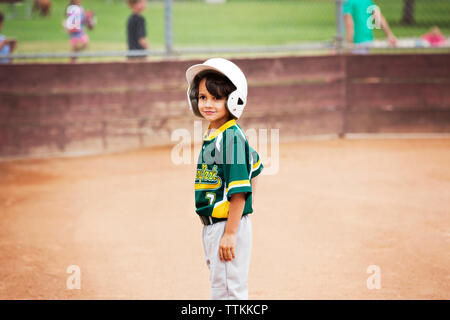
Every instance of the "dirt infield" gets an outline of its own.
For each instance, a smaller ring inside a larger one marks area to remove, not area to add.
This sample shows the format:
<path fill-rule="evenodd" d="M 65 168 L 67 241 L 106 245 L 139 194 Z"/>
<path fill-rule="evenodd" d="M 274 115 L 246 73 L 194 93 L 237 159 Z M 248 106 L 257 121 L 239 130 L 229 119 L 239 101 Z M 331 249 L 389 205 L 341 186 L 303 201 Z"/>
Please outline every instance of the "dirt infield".
<path fill-rule="evenodd" d="M 249 283 L 249 299 L 450 299 L 450 139 L 431 140 L 337 140 L 282 143 L 280 147 L 280 169 L 278 175 L 262 176 L 258 186 L 253 224 L 253 246 Z M 161 147 L 110 155 L 60 159 L 9 161 L 0 163 L 0 299 L 209 299 L 208 271 L 203 259 L 200 222 L 194 213 L 193 187 L 194 165 L 175 166 L 170 160 L 170 148 Z M 67 269 L 72 264 L 81 268 L 81 290 L 66 289 Z M 368 290 L 366 281 L 370 275 L 366 271 L 373 264 L 381 269 L 381 289 Z"/>

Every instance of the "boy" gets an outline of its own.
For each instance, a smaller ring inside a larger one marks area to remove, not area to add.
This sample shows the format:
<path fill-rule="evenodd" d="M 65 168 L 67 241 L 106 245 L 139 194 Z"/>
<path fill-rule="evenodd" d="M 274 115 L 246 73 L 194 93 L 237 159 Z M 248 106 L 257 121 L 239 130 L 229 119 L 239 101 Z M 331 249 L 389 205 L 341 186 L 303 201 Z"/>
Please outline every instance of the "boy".
<path fill-rule="evenodd" d="M 131 9 L 132 13 L 128 20 L 127 25 L 127 32 L 128 50 L 148 50 L 148 45 L 146 37 L 146 23 L 142 13 L 146 8 L 147 2 L 146 0 L 128 0 L 128 3 Z M 142 56 L 134 57 L 130 56 L 127 58 L 143 58 Z"/>
<path fill-rule="evenodd" d="M 195 196 L 196 212 L 204 225 L 202 234 L 204 250 L 207 265 L 210 269 L 211 299 L 248 299 L 247 279 L 250 260 L 251 242 L 251 223 L 249 215 L 253 212 L 252 205 L 252 196 L 255 186 L 255 178 L 263 169 L 259 156 L 249 145 L 245 135 L 236 121 L 242 114 L 247 98 L 247 82 L 243 72 L 233 63 L 223 58 L 214 58 L 189 68 L 185 73 L 189 86 L 187 93 L 190 107 L 194 114 L 209 121 L 209 126 L 204 139 L 198 162 L 195 183 Z"/>
<path fill-rule="evenodd" d="M 391 30 L 387 21 L 380 11 L 378 6 L 377 8 L 371 0 L 346 0 L 343 5 L 343 10 L 347 36 L 347 42 L 350 44 L 356 44 L 360 47 L 353 52 L 356 53 L 368 53 L 370 45 L 374 38 L 372 29 L 368 25 L 374 20 L 379 22 L 381 27 L 385 33 L 391 46 L 396 46 L 397 40 Z"/>
<path fill-rule="evenodd" d="M 16 44 L 16 40 L 14 39 L 9 39 L 4 36 L 4 35 L 0 34 L 0 55 L 11 55 L 14 50 Z M 0 11 L 0 31 L 2 30 L 4 18 L 4 14 Z M 1 59 L 0 57 L 0 63 L 10 63 L 12 59 Z"/>

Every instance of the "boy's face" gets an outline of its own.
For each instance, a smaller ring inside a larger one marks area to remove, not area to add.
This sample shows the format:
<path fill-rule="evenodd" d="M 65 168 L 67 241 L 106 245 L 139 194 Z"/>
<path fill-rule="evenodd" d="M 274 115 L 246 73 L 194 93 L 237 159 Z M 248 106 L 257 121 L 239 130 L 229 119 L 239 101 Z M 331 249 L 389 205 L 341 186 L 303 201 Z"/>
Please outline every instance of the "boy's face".
<path fill-rule="evenodd" d="M 224 97 L 219 99 L 215 97 L 209 93 L 206 87 L 206 78 L 203 78 L 199 83 L 198 106 L 200 113 L 204 118 L 210 122 L 212 128 L 219 128 L 223 124 L 230 118 L 230 114 L 226 106 L 226 98 Z"/>
<path fill-rule="evenodd" d="M 133 10 L 135 10 L 135 12 L 139 12 L 139 13 L 143 12 L 146 8 L 147 4 L 147 0 L 141 0 L 139 1 L 135 4 L 133 6 Z"/>

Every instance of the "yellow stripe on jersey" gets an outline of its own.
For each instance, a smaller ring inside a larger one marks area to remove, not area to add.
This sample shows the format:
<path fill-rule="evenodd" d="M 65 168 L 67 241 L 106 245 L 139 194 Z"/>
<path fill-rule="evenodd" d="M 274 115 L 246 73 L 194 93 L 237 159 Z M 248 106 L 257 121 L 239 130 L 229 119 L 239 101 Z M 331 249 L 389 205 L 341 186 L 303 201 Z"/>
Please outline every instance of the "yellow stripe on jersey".
<path fill-rule="evenodd" d="M 248 180 L 240 180 L 236 181 L 231 181 L 233 182 L 229 183 L 228 188 L 229 189 L 233 187 L 244 185 L 246 185 L 250 186 L 250 181 Z"/>
<path fill-rule="evenodd" d="M 236 123 L 235 119 L 231 119 L 233 120 L 230 120 L 224 124 L 218 129 L 216 129 L 213 133 L 206 137 L 205 136 L 205 140 L 211 140 L 213 139 L 230 127 L 231 127 L 237 124 Z M 211 129 L 209 125 L 207 130 Z"/>
<path fill-rule="evenodd" d="M 221 180 L 217 181 L 219 182 L 213 184 L 201 183 L 195 183 L 195 190 L 205 190 L 216 189 L 220 187 L 221 185 Z"/>
<path fill-rule="evenodd" d="M 228 217 L 229 209 L 230 202 L 226 200 L 217 206 L 214 207 L 212 213 L 212 217 L 217 218 L 226 218 Z"/>
<path fill-rule="evenodd" d="M 251 185 L 249 181 L 250 180 L 238 180 L 240 181 L 235 181 L 231 182 L 227 188 L 226 187 L 225 194 L 228 194 L 229 190 L 236 187 L 250 187 Z"/>
<path fill-rule="evenodd" d="M 260 159 L 259 159 L 257 163 L 253 164 L 252 171 L 255 171 L 259 166 L 261 162 Z"/>

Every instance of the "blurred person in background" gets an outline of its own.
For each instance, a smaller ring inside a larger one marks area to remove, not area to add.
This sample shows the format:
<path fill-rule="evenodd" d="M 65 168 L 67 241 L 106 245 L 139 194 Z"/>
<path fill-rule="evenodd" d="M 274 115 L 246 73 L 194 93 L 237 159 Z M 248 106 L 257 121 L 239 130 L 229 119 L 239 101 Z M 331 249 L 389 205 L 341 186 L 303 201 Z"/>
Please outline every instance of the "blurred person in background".
<path fill-rule="evenodd" d="M 49 0 L 34 0 L 33 3 L 32 11 L 35 13 L 39 13 L 40 16 L 45 17 L 49 15 L 50 15 L 51 5 L 51 1 Z"/>
<path fill-rule="evenodd" d="M 421 38 L 427 42 L 430 46 L 434 47 L 438 47 L 445 44 L 446 43 L 446 39 L 437 26 L 433 26 L 428 33 L 424 34 Z"/>
<path fill-rule="evenodd" d="M 9 39 L 5 36 L 1 34 L 0 35 L 0 55 L 10 55 L 14 51 L 16 44 L 16 40 L 14 39 Z M 0 33 L 3 27 L 4 16 L 3 12 L 0 11 Z M 10 63 L 13 61 L 10 59 L 4 59 L 0 58 L 0 63 Z"/>
<path fill-rule="evenodd" d="M 381 12 L 380 8 L 374 4 L 373 0 L 344 0 L 343 7 L 343 11 L 347 37 L 347 42 L 352 45 L 356 45 L 358 47 L 352 52 L 357 53 L 368 53 L 372 42 L 374 40 L 373 33 L 373 28 L 381 28 L 385 33 L 388 41 L 390 45 L 395 47 L 397 44 L 397 40 L 391 30 L 387 21 Z"/>
<path fill-rule="evenodd" d="M 146 23 L 145 19 L 142 15 L 142 13 L 146 8 L 147 4 L 147 0 L 128 0 L 128 3 L 132 12 L 127 22 L 127 34 L 128 50 L 148 50 L 148 44 L 146 36 Z M 128 56 L 128 58 L 136 58 L 141 59 L 146 57 L 140 56 Z"/>
<path fill-rule="evenodd" d="M 81 4 L 81 0 L 70 0 L 69 4 L 66 10 L 66 18 L 64 22 L 64 26 L 69 34 L 71 47 L 73 52 L 77 52 L 82 50 L 86 48 L 89 42 L 89 38 L 85 31 L 85 25 L 87 24 L 87 20 L 85 12 Z M 71 61 L 76 62 L 77 58 L 72 56 Z"/>

